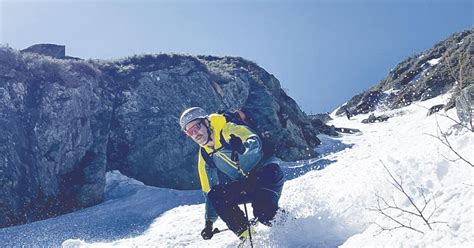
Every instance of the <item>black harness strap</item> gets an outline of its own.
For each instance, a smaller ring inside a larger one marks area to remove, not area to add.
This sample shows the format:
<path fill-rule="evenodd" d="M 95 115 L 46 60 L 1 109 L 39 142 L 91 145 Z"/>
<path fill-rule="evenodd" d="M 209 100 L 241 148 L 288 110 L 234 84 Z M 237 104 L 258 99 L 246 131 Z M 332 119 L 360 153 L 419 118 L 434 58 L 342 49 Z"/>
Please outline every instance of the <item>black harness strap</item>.
<path fill-rule="evenodd" d="M 214 152 L 208 153 L 207 153 L 205 149 L 202 147 L 201 146 L 200 151 L 202 157 L 209 166 L 213 168 L 217 168 L 214 162 L 211 157 L 213 154 L 222 149 L 222 147 L 213 151 Z"/>
<path fill-rule="evenodd" d="M 220 150 L 224 148 L 231 150 L 231 147 L 229 143 L 227 142 L 226 141 L 223 136 L 222 131 L 220 133 L 220 139 L 219 137 L 222 146 L 218 149 L 217 149 L 210 153 L 207 153 L 205 149 L 202 147 L 201 146 L 200 151 L 201 155 L 205 161 L 210 167 L 215 168 L 217 167 L 211 157 L 213 154 Z"/>

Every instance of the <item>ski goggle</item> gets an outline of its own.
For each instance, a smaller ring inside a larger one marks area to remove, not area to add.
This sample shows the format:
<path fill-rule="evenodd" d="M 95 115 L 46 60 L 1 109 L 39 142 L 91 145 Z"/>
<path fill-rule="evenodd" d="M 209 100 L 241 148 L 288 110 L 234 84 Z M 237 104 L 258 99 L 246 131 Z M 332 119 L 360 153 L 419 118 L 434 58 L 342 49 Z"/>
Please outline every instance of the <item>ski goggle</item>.
<path fill-rule="evenodd" d="M 202 124 L 202 120 L 201 120 L 189 128 L 185 130 L 185 132 L 188 136 L 192 136 L 200 129 L 201 129 Z"/>

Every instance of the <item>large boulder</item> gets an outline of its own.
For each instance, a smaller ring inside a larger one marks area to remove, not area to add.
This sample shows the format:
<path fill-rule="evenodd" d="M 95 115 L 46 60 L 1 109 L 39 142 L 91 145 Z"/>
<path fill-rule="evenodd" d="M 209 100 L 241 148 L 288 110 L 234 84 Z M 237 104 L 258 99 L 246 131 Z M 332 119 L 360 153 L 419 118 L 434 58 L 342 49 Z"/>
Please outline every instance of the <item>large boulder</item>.
<path fill-rule="evenodd" d="M 243 109 L 257 124 L 257 132 L 268 137 L 275 143 L 277 156 L 286 160 L 292 160 L 315 157 L 314 147 L 320 143 L 309 120 L 293 99 L 286 95 L 275 77 L 253 63 L 240 58 L 203 56 L 195 57 L 162 54 L 156 55 L 135 56 L 127 59 L 111 62 L 97 62 L 102 71 L 113 79 L 114 83 L 109 86 L 110 91 L 117 92 L 111 126 L 112 130 L 108 145 L 108 170 L 119 170 L 124 174 L 150 185 L 183 189 L 198 188 L 198 183 L 196 167 L 198 147 L 180 131 L 178 120 L 182 111 L 193 106 L 201 106 L 209 112 L 216 112 L 220 110 Z"/>
<path fill-rule="evenodd" d="M 427 114 L 427 116 L 433 115 L 433 114 L 438 112 L 445 107 L 445 104 L 439 104 L 435 105 L 429 108 Z"/>
<path fill-rule="evenodd" d="M 99 86 L 103 79 L 100 72 L 89 64 L 78 61 L 66 62 L 32 54 L 20 54 L 8 48 L 1 48 L 0 53 L 0 183 L 2 189 L 0 193 L 0 227 L 42 219 L 96 204 L 102 201 L 105 181 L 106 159 L 106 144 L 112 103 Z"/>
<path fill-rule="evenodd" d="M 368 118 L 362 120 L 361 122 L 365 124 L 369 123 L 382 122 L 386 121 L 390 118 L 389 116 L 384 114 L 385 115 L 375 116 L 375 114 L 371 113 Z"/>

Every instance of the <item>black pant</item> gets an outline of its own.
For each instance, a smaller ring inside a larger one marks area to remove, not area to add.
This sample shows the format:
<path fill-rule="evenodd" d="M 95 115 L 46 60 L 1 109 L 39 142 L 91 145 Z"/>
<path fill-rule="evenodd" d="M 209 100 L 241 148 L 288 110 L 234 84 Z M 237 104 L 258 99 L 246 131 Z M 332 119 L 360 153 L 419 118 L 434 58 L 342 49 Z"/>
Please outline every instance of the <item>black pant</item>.
<path fill-rule="evenodd" d="M 237 235 L 244 231 L 247 227 L 247 220 L 243 212 L 238 205 L 244 203 L 252 203 L 253 211 L 254 216 L 258 218 L 258 220 L 264 224 L 269 225 L 271 220 L 273 219 L 278 209 L 278 203 L 284 182 L 284 175 L 278 164 L 270 164 L 263 167 L 254 173 L 251 173 L 248 178 L 223 184 L 219 184 L 213 187 L 209 193 L 208 198 L 213 205 L 217 213 L 230 229 Z"/>

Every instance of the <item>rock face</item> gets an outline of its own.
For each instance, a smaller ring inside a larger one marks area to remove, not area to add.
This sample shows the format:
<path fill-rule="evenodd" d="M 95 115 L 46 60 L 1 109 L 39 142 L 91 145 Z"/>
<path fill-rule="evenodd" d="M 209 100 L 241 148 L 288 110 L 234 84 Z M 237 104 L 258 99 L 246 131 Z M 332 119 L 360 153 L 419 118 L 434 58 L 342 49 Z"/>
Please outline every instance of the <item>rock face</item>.
<path fill-rule="evenodd" d="M 310 118 L 311 122 L 316 121 L 316 120 L 323 124 L 325 124 L 332 119 L 329 112 L 325 112 L 327 113 L 322 113 L 314 114 L 307 116 Z"/>
<path fill-rule="evenodd" d="M 431 107 L 430 108 L 427 113 L 427 116 L 429 116 L 433 114 L 438 112 L 445 107 L 445 104 L 438 104 L 436 105 L 435 105 Z"/>
<path fill-rule="evenodd" d="M 387 121 L 390 117 L 388 115 L 384 115 L 376 116 L 372 113 L 373 114 L 370 114 L 368 118 L 361 121 L 361 122 L 366 124 L 369 123 L 382 122 Z"/>
<path fill-rule="evenodd" d="M 0 193 L 0 227 L 42 219 L 98 203 L 102 200 L 105 181 L 106 146 L 111 112 L 111 103 L 107 96 L 99 86 L 102 80 L 101 73 L 89 64 L 82 62 L 74 62 L 66 63 L 45 57 L 30 54 L 22 55 L 10 49 L 1 48 L 0 53 L 0 183 L 2 189 Z"/>
<path fill-rule="evenodd" d="M 472 72 L 472 56 L 469 52 L 474 35 L 474 28 L 470 30 L 452 35 L 451 37 L 437 44 L 431 49 L 419 55 L 412 56 L 399 64 L 393 69 L 389 73 L 380 83 L 368 90 L 353 97 L 345 106 L 351 114 L 355 114 L 367 113 L 373 111 L 377 108 L 386 108 L 390 109 L 397 108 L 408 105 L 413 101 L 422 100 L 426 100 L 451 90 L 456 84 L 455 82 L 460 79 L 464 82 L 463 88 L 474 82 L 474 75 Z M 338 115 L 345 115 L 344 108 L 339 108 L 336 113 Z M 453 108 L 455 97 L 453 97 L 453 103 L 447 105 Z M 462 75 L 458 75 L 461 67 Z M 455 95 L 459 95 L 458 91 Z"/>
<path fill-rule="evenodd" d="M 286 160 L 309 158 L 316 155 L 313 148 L 320 143 L 310 121 L 293 99 L 286 95 L 275 77 L 253 63 L 240 58 L 195 57 L 174 55 L 151 55 L 137 56 L 115 61 L 86 61 L 64 57 L 57 59 L 32 53 L 19 52 L 3 47 L 0 51 L 0 173 L 0 227 L 33 221 L 46 218 L 102 202 L 106 170 L 118 169 L 124 174 L 150 185 L 183 189 L 198 188 L 197 171 L 196 167 L 198 147 L 180 131 L 178 120 L 181 112 L 190 106 L 200 106 L 211 112 L 228 109 L 241 109 L 257 122 L 257 132 L 270 137 L 277 146 L 276 154 Z"/>
<path fill-rule="evenodd" d="M 326 123 L 331 120 L 332 120 L 329 113 L 318 113 L 320 114 L 316 114 L 310 115 L 308 116 L 313 127 L 318 133 L 336 137 L 341 135 L 339 134 L 342 133 L 349 133 L 351 134 L 360 132 L 360 130 L 356 129 L 340 127 L 336 127 L 333 125 L 327 125 Z"/>
<path fill-rule="evenodd" d="M 111 133 L 108 146 L 108 170 L 117 169 L 124 174 L 150 185 L 183 189 L 198 188 L 198 183 L 196 167 L 198 147 L 180 131 L 178 120 L 182 111 L 193 106 L 200 106 L 209 112 L 216 112 L 220 110 L 241 109 L 257 122 L 257 132 L 272 137 L 277 147 L 277 154 L 281 159 L 294 160 L 316 156 L 313 149 L 319 142 L 309 120 L 294 101 L 283 92 L 277 79 L 253 63 L 238 58 L 202 56 L 196 58 L 176 55 L 147 55 L 123 60 L 118 62 L 100 64 L 101 71 L 113 78 L 115 84 L 110 90 L 117 93 L 111 127 Z"/>

